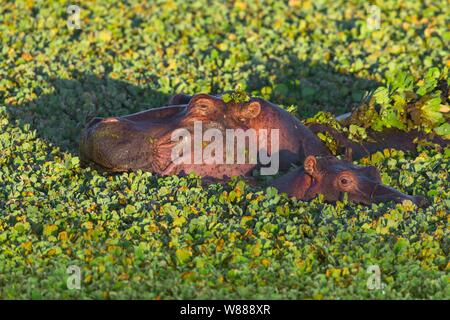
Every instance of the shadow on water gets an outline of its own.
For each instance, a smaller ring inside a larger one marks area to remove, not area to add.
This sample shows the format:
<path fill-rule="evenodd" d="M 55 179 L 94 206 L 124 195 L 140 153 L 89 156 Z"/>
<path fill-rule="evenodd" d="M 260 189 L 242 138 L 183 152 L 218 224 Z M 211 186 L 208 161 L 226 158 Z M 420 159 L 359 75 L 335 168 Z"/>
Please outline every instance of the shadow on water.
<path fill-rule="evenodd" d="M 52 94 L 43 94 L 33 101 L 17 105 L 8 105 L 2 101 L 2 105 L 6 105 L 8 112 L 13 120 L 17 120 L 20 126 L 29 124 L 31 128 L 37 131 L 38 137 L 46 140 L 66 151 L 77 154 L 80 134 L 86 123 L 93 117 L 119 116 L 166 105 L 171 96 L 157 91 L 147 86 L 138 86 L 124 81 L 112 79 L 106 76 L 99 76 L 88 74 L 73 74 L 70 79 L 60 79 L 47 76 L 48 82 L 53 89 Z M 286 106 L 292 104 L 299 106 L 298 113 L 301 118 L 313 115 L 319 111 L 329 111 L 335 114 L 347 112 L 360 100 L 365 91 L 375 88 L 378 83 L 349 74 L 342 74 L 325 65 L 300 60 L 292 58 L 287 65 L 275 59 L 264 63 L 265 71 L 260 71 L 257 60 L 252 67 L 252 75 L 247 82 L 248 90 L 258 92 L 265 86 L 275 86 L 269 98 L 272 102 Z M 190 94 L 194 92 L 185 92 Z"/>
<path fill-rule="evenodd" d="M 31 128 L 37 131 L 38 137 L 46 140 L 66 151 L 78 154 L 78 147 L 80 134 L 86 123 L 94 117 L 119 116 L 128 114 L 154 107 L 165 105 L 169 99 L 169 95 L 154 90 L 147 87 L 141 87 L 124 81 L 87 74 L 82 74 L 70 79 L 49 78 L 48 82 L 53 89 L 52 94 L 42 94 L 39 98 L 21 105 L 6 105 L 9 115 L 21 125 L 29 124 Z"/>
<path fill-rule="evenodd" d="M 270 101 L 287 106 L 292 105 L 298 106 L 298 116 L 301 118 L 309 117 L 320 111 L 328 111 L 336 115 L 342 114 L 351 111 L 353 107 L 359 104 L 365 93 L 374 89 L 381 84 L 377 81 L 361 78 L 352 74 L 339 72 L 329 65 L 308 60 L 303 61 L 294 56 L 287 55 L 283 60 L 275 57 L 271 57 L 268 61 L 263 64 L 255 63 L 255 67 L 251 77 L 248 82 L 249 90 L 259 90 L 265 86 L 274 86 L 273 90 L 270 95 Z M 287 64 L 284 60 L 290 61 Z"/>

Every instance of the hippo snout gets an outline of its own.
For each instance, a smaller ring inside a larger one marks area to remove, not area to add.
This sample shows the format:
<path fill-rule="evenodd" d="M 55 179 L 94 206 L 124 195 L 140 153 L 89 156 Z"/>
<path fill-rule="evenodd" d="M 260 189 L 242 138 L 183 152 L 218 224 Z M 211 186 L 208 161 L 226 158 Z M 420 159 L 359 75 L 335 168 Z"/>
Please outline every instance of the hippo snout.
<path fill-rule="evenodd" d="M 377 203 L 381 202 L 392 201 L 399 203 L 403 202 L 405 200 L 410 200 L 418 206 L 423 207 L 428 205 L 428 199 L 422 196 L 413 196 L 405 194 L 391 187 L 381 184 L 377 184 L 373 191 L 372 197 L 372 201 Z"/>
<path fill-rule="evenodd" d="M 130 121 L 123 119 L 112 117 L 106 118 L 93 118 L 87 125 L 81 136 L 80 145 L 80 158 L 83 165 L 92 165 L 97 168 L 105 170 L 116 171 L 125 171 L 147 167 L 152 158 L 152 150 L 149 142 L 149 134 L 141 130 Z"/>
<path fill-rule="evenodd" d="M 417 206 L 421 207 L 425 207 L 429 205 L 429 201 L 426 197 L 422 196 L 413 196 L 413 200 L 412 200 Z"/>

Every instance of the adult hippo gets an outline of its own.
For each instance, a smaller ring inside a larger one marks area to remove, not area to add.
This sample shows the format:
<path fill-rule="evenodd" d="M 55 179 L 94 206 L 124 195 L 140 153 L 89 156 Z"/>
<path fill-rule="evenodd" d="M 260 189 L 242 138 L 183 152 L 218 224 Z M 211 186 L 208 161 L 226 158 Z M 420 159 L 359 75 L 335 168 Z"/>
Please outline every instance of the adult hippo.
<path fill-rule="evenodd" d="M 265 153 L 279 160 L 279 168 L 286 171 L 292 163 L 302 162 L 307 155 L 328 155 L 329 151 L 314 134 L 295 117 L 276 105 L 259 98 L 251 98 L 246 102 L 232 102 L 226 103 L 218 96 L 199 94 L 192 97 L 180 94 L 171 99 L 168 106 L 149 110 L 121 117 L 95 118 L 87 126 L 82 135 L 80 146 L 81 161 L 85 164 L 89 164 L 104 171 L 119 172 L 139 169 L 165 175 L 195 173 L 201 176 L 216 178 L 251 175 L 252 171 L 264 162 L 259 156 L 252 164 L 249 160 L 238 163 L 239 152 L 246 152 L 254 146 L 246 142 L 245 150 L 239 149 L 236 145 L 233 159 L 214 164 L 203 152 L 203 159 L 190 159 L 189 163 L 174 163 L 173 150 L 180 143 L 179 139 L 174 139 L 175 131 L 181 129 L 194 132 L 196 124 L 200 124 L 202 133 L 210 129 L 222 134 L 223 143 L 233 133 L 248 133 L 248 129 L 253 129 L 257 155 Z M 206 149 L 206 144 L 215 141 L 211 137 L 206 139 L 202 136 L 202 149 Z M 191 154 L 195 153 L 194 141 L 192 141 Z M 275 130 L 277 134 L 277 141 L 273 141 Z"/>
<path fill-rule="evenodd" d="M 374 167 L 358 167 L 348 161 L 335 158 L 317 137 L 312 130 L 304 125 L 295 117 L 278 106 L 259 98 L 250 98 L 245 102 L 226 102 L 219 96 L 200 94 L 193 96 L 178 94 L 171 99 L 168 106 L 149 110 L 121 117 L 95 118 L 87 126 L 82 135 L 80 146 L 81 162 L 109 172 L 118 172 L 138 170 L 150 171 L 157 174 L 164 175 L 195 173 L 199 175 L 218 179 L 234 176 L 249 176 L 254 169 L 267 164 L 259 155 L 254 163 L 236 163 L 238 152 L 248 152 L 251 142 L 243 149 L 234 148 L 235 153 L 230 163 L 217 162 L 211 161 L 212 153 L 208 155 L 182 163 L 174 162 L 173 149 L 181 142 L 173 139 L 174 133 L 181 128 L 188 132 L 195 131 L 196 123 L 202 123 L 202 132 L 211 129 L 223 134 L 222 138 L 208 139 L 206 146 L 203 139 L 200 147 L 204 150 L 217 139 L 226 140 L 226 134 L 230 129 L 246 131 L 253 128 L 258 142 L 265 132 L 266 145 L 257 145 L 257 151 L 265 151 L 268 156 L 278 156 L 280 170 L 286 170 L 294 163 L 304 163 L 303 167 L 274 180 L 271 184 L 281 191 L 300 199 L 308 200 L 322 193 L 327 201 L 337 201 L 346 192 L 351 201 L 363 203 L 410 200 L 419 205 L 423 205 L 426 201 L 421 197 L 409 196 L 382 184 L 378 170 Z M 189 152 L 195 149 L 194 142 L 189 142 Z M 277 129 L 276 142 L 271 133 Z M 277 148 L 272 148 L 277 142 Z"/>

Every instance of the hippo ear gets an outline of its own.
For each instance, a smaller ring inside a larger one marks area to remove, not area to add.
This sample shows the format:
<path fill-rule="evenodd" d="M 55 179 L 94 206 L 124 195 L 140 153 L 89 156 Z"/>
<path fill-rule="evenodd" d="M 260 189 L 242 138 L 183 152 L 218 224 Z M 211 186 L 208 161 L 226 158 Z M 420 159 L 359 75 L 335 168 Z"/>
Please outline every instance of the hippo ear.
<path fill-rule="evenodd" d="M 317 160 L 315 156 L 311 155 L 307 156 L 304 162 L 304 169 L 307 174 L 314 177 L 317 173 Z"/>
<path fill-rule="evenodd" d="M 251 119 L 255 118 L 260 114 L 261 110 L 261 106 L 259 102 L 257 101 L 252 101 L 247 104 L 243 105 L 239 116 L 247 119 Z"/>

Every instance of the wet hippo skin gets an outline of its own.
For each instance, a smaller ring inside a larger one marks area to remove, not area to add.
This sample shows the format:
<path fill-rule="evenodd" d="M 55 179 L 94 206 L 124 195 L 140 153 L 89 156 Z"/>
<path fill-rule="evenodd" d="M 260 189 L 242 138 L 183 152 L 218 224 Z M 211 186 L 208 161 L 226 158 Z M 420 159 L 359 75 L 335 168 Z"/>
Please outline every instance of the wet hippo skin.
<path fill-rule="evenodd" d="M 194 126 L 194 122 L 202 122 L 204 130 L 212 128 L 217 129 L 225 134 L 225 129 L 254 129 L 258 134 L 262 128 L 267 130 L 267 149 L 271 151 L 271 129 L 279 129 L 279 158 L 281 170 L 287 170 L 292 163 L 302 162 L 308 154 L 325 155 L 330 153 L 316 136 L 296 118 L 278 106 L 262 99 L 254 98 L 247 102 L 241 103 L 224 103 L 220 97 L 206 94 L 199 94 L 192 97 L 185 95 L 176 95 L 170 101 L 169 106 L 153 109 L 130 115 L 120 117 L 96 118 L 89 123 L 82 134 L 80 145 L 80 155 L 83 163 L 110 172 L 118 172 L 141 169 L 163 175 L 167 175 L 193 172 L 199 175 L 219 178 L 250 175 L 259 164 L 209 164 L 205 163 L 197 164 L 184 164 L 176 165 L 172 164 L 171 151 L 177 142 L 171 140 L 172 133 L 177 129 L 182 128 L 192 131 Z"/>

